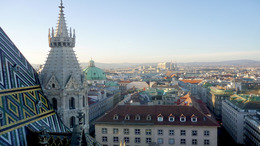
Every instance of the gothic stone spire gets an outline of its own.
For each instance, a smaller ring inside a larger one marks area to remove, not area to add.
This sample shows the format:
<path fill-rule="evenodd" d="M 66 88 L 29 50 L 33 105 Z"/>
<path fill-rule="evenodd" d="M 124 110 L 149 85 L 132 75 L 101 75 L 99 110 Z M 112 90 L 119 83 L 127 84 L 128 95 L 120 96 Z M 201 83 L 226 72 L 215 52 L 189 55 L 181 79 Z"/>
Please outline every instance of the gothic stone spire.
<path fill-rule="evenodd" d="M 73 35 L 71 34 L 71 30 L 69 35 L 68 30 L 67 28 L 65 19 L 63 11 L 64 6 L 63 5 L 62 0 L 61 1 L 61 3 L 59 7 L 60 9 L 59 17 L 56 29 L 54 34 L 53 30 L 51 36 L 49 30 L 49 46 L 52 47 L 61 47 L 65 46 L 71 47 L 75 47 L 75 31 Z"/>

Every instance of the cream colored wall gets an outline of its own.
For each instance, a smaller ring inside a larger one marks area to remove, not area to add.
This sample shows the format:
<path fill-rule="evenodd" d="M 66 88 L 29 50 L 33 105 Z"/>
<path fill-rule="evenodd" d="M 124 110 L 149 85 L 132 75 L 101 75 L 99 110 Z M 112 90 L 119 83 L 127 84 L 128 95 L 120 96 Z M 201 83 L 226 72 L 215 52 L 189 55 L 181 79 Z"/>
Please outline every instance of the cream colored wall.
<path fill-rule="evenodd" d="M 124 141 L 124 137 L 129 137 L 130 141 L 130 143 L 126 143 L 126 145 L 130 145 L 130 146 L 134 145 L 147 146 L 146 139 L 147 137 L 151 137 L 152 141 L 153 142 L 157 142 L 157 138 L 163 138 L 164 144 L 163 142 L 162 146 L 166 146 L 169 145 L 169 138 L 174 138 L 175 142 L 174 146 L 175 145 L 180 145 L 180 139 L 186 139 L 186 145 L 191 145 L 192 139 L 197 139 L 197 145 L 204 145 L 204 139 L 209 139 L 210 141 L 210 146 L 217 146 L 217 127 L 207 127 L 202 126 L 198 127 L 190 126 L 164 126 L 142 125 L 143 126 L 135 125 L 105 125 L 97 124 L 95 127 L 96 139 L 99 143 L 103 144 L 112 145 L 116 145 L 116 144 L 120 145 L 120 142 L 116 143 L 113 142 L 113 137 L 115 136 L 119 137 L 119 141 L 125 142 Z M 152 135 L 149 136 L 145 134 L 145 129 L 152 129 Z M 130 134 L 128 135 L 124 135 L 124 133 L 123 129 L 126 129 L 124 128 L 129 128 Z M 157 131 L 158 129 L 162 129 L 164 133 L 163 134 L 162 136 L 157 135 Z M 141 143 L 139 144 L 135 143 L 135 137 L 140 137 L 141 139 Z M 186 130 L 186 136 L 180 136 L 180 130 Z M 113 128 L 118 128 L 119 130 L 119 134 L 113 134 Z M 173 129 L 175 133 L 173 136 L 169 136 L 169 129 Z M 210 136 L 204 136 L 204 130 L 209 130 L 210 132 Z M 107 136 L 108 138 L 108 142 L 102 142 L 102 136 Z M 107 128 L 108 132 L 107 134 L 102 134 L 102 128 Z M 135 129 L 140 129 L 141 133 L 140 135 L 135 135 Z M 192 130 L 197 130 L 197 136 L 192 136 L 191 133 Z"/>

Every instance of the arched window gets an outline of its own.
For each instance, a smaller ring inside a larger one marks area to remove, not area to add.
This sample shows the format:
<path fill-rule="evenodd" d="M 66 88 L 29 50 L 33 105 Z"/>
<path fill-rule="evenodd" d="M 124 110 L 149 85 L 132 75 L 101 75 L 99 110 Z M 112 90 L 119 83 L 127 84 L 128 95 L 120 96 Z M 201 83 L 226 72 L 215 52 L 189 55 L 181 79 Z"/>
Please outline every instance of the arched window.
<path fill-rule="evenodd" d="M 83 95 L 83 107 L 85 107 L 85 97 Z"/>
<path fill-rule="evenodd" d="M 118 120 L 118 116 L 119 117 L 116 113 L 113 118 L 113 120 Z"/>
<path fill-rule="evenodd" d="M 71 109 L 75 109 L 75 100 L 72 96 L 69 101 L 69 108 Z"/>
<path fill-rule="evenodd" d="M 140 120 L 140 115 L 138 113 L 135 117 L 135 120 Z"/>
<path fill-rule="evenodd" d="M 183 113 L 180 117 L 180 122 L 186 122 L 186 116 L 183 115 Z"/>
<path fill-rule="evenodd" d="M 125 120 L 130 120 L 130 116 L 128 114 L 125 116 Z"/>
<path fill-rule="evenodd" d="M 70 119 L 70 128 L 74 128 L 73 127 L 75 124 L 75 117 L 73 115 Z"/>
<path fill-rule="evenodd" d="M 150 122 L 151 118 L 151 115 L 149 115 L 151 114 L 147 115 L 146 120 L 149 120 Z"/>
<path fill-rule="evenodd" d="M 52 98 L 52 102 L 54 110 L 57 110 L 57 99 L 56 98 Z"/>

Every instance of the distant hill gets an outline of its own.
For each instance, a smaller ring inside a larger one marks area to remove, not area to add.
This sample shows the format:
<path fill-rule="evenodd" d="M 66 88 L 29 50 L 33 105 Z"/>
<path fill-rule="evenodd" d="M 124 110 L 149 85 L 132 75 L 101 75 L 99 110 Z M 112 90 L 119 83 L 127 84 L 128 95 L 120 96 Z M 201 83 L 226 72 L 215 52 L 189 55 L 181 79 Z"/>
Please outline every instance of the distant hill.
<path fill-rule="evenodd" d="M 230 65 L 239 66 L 260 66 L 260 61 L 258 61 L 245 59 L 243 60 L 231 60 L 227 61 L 213 62 L 197 62 L 185 63 L 183 64 L 190 65 L 202 65 L 217 66 L 232 66 Z"/>
<path fill-rule="evenodd" d="M 239 66 L 260 66 L 260 61 L 258 61 L 245 59 L 243 60 L 231 60 L 227 61 L 213 62 L 198 62 L 180 63 L 177 64 L 185 66 L 187 65 L 196 66 L 232 66 L 230 65 Z M 100 68 L 104 69 L 119 68 L 124 68 L 140 66 L 157 66 L 158 63 L 101 63 L 95 62 L 95 65 Z M 80 64 L 83 69 L 88 67 L 88 63 L 84 62 L 82 63 L 80 63 Z M 32 64 L 32 65 L 37 71 L 39 68 L 40 64 Z"/>

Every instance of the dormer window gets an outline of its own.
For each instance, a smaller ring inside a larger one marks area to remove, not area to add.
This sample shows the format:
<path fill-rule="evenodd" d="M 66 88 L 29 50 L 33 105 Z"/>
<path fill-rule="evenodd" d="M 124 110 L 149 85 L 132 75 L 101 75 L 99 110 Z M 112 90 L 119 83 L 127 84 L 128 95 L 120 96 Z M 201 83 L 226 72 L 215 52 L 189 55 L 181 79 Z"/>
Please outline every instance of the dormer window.
<path fill-rule="evenodd" d="M 157 117 L 157 121 L 160 122 L 164 121 L 163 120 L 163 117 L 160 113 Z"/>
<path fill-rule="evenodd" d="M 182 114 L 180 117 L 180 122 L 186 122 L 186 117 Z"/>
<path fill-rule="evenodd" d="M 113 118 L 113 120 L 118 120 L 118 116 L 119 117 L 116 113 Z"/>
<path fill-rule="evenodd" d="M 140 120 L 140 115 L 138 113 L 135 117 L 135 120 Z"/>
<path fill-rule="evenodd" d="M 128 114 L 125 116 L 125 120 L 130 120 L 130 116 Z"/>
<path fill-rule="evenodd" d="M 191 117 L 191 121 L 193 122 L 197 122 L 197 116 L 195 116 L 194 113 Z"/>
<path fill-rule="evenodd" d="M 146 120 L 150 120 L 149 121 L 152 119 L 150 113 L 148 116 L 147 114 Z"/>
<path fill-rule="evenodd" d="M 174 122 L 174 117 L 171 113 L 168 118 L 169 122 Z"/>

